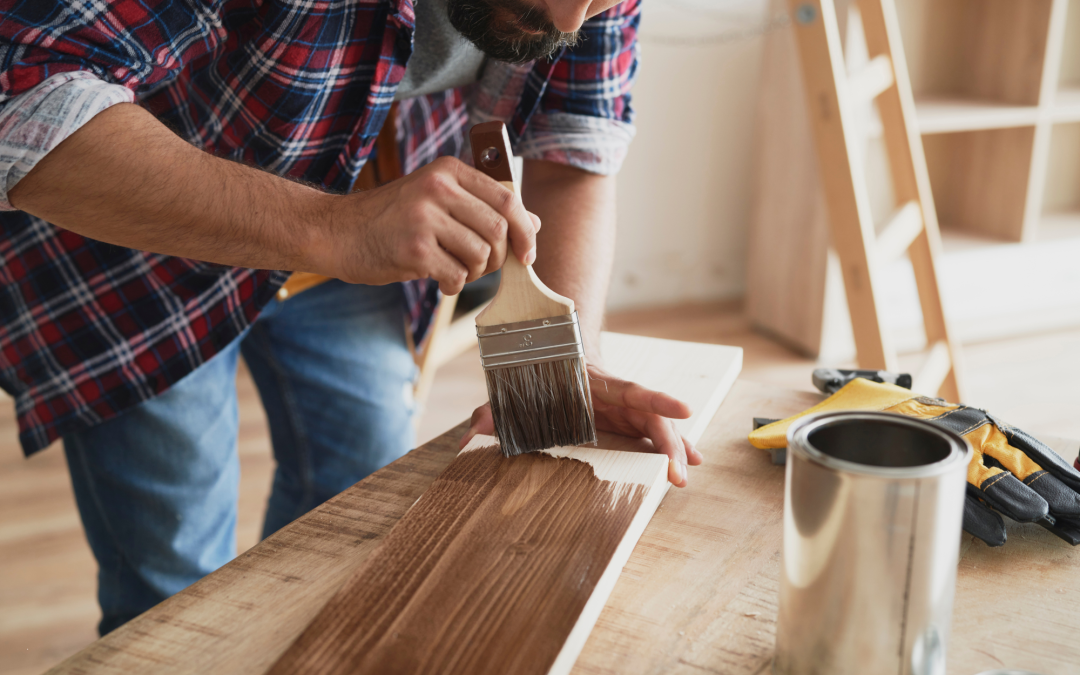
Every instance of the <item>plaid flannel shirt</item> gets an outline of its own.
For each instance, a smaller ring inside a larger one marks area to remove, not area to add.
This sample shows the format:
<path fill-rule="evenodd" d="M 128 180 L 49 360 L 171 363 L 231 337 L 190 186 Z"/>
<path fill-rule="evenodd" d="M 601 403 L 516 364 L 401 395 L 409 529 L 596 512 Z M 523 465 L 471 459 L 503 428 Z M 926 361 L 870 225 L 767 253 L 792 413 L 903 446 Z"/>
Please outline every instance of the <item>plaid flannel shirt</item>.
<path fill-rule="evenodd" d="M 67 433 L 87 428 L 167 389 L 241 335 L 288 276 L 287 272 L 234 268 L 126 249 L 68 232 L 12 207 L 6 194 L 39 160 L 100 111 L 121 102 L 139 102 L 187 140 L 215 154 L 344 193 L 350 189 L 373 148 L 411 53 L 415 14 L 411 0 L 0 0 L 0 386 L 15 397 L 22 446 L 29 455 Z M 465 130 L 469 124 L 498 118 L 507 122 L 518 153 L 606 174 L 617 172 L 632 136 L 629 90 L 636 73 L 639 0 L 629 0 L 583 25 L 584 41 L 554 58 L 517 67 L 489 60 L 479 82 L 468 87 L 401 102 L 396 132 L 406 172 L 443 155 L 467 156 Z M 439 297 L 435 283 L 424 280 L 405 284 L 408 309 L 418 345 Z"/>

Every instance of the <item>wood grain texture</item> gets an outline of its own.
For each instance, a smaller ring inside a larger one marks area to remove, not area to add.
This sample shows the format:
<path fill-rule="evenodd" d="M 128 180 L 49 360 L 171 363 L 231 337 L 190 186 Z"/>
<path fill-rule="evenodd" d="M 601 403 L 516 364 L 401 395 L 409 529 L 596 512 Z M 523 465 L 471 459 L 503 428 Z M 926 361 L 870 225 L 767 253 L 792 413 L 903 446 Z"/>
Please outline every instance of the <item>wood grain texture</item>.
<path fill-rule="evenodd" d="M 668 459 L 661 455 L 570 446 L 505 459 L 493 437 L 475 437 L 391 532 L 383 546 L 338 592 L 271 670 L 272 675 L 368 673 L 566 673 L 571 668 L 633 548 L 667 489 Z M 681 422 L 684 436 L 697 442 L 740 368 L 741 350 L 605 333 L 602 346 L 610 368 L 618 375 L 680 396 L 697 412 Z"/>
<path fill-rule="evenodd" d="M 538 453 L 506 459 L 492 437 L 481 437 L 464 450 L 390 533 L 383 545 L 340 591 L 270 671 L 271 675 L 314 673 L 329 675 L 376 673 L 548 673 L 606 569 L 649 495 L 653 511 L 666 481 L 667 461 L 663 456 L 591 450 L 591 454 L 605 453 L 620 477 L 603 481 L 587 461 Z M 643 460 L 628 468 L 626 460 Z"/>
<path fill-rule="evenodd" d="M 821 346 L 825 300 L 827 251 L 829 244 L 829 223 L 799 67 L 795 37 L 790 27 L 769 32 L 765 37 L 760 88 L 756 109 L 759 122 L 755 137 L 756 153 L 755 186 L 748 240 L 747 287 L 746 312 L 755 326 L 804 354 L 817 355 Z M 787 9 L 787 0 L 771 0 L 770 16 Z"/>
<path fill-rule="evenodd" d="M 634 550 L 572 671 L 576 675 L 675 673 L 679 675 L 768 673 L 773 648 L 781 545 L 783 469 L 746 441 L 752 416 L 789 416 L 814 404 L 822 397 L 781 387 L 738 381 L 698 443 L 706 464 L 695 468 L 689 488 L 669 491 Z M 83 651 L 50 672 L 107 674 L 166 673 L 263 673 L 342 582 L 341 566 L 360 567 L 378 540 L 455 456 L 458 429 L 416 450 L 304 518 L 208 578 Z M 1075 675 L 1080 658 L 1074 627 L 1080 624 L 1080 552 L 1037 526 L 1008 523 L 1009 544 L 993 550 L 965 535 L 959 571 L 948 675 L 968 675 L 992 668 L 1023 667 L 1047 675 Z M 1075 457 L 1080 442 L 1046 439 L 1067 458 Z M 368 546 L 356 547 L 359 534 Z"/>
<path fill-rule="evenodd" d="M 1046 29 L 1051 4 L 1056 0 L 1032 0 L 1021 2 L 1006 0 L 907 0 L 903 5 L 906 35 L 904 40 L 912 54 L 913 85 L 916 93 L 1034 106 L 1038 100 L 1047 36 Z"/>
<path fill-rule="evenodd" d="M 788 4 L 791 13 L 812 9 L 816 18 L 812 21 L 793 24 L 799 52 L 808 112 L 810 116 L 831 228 L 831 241 L 839 257 L 858 359 L 860 367 L 892 370 L 896 369 L 896 352 L 883 320 L 883 290 L 880 279 L 881 270 L 868 262 L 874 258 L 875 229 L 854 112 L 849 102 L 846 66 L 842 51 L 842 42 L 834 0 L 790 0 Z"/>
<path fill-rule="evenodd" d="M 821 401 L 821 396 L 742 381 L 735 386 L 700 443 L 707 461 L 699 470 L 707 476 L 684 490 L 671 491 L 643 535 L 573 670 L 576 675 L 644 675 L 657 673 L 735 675 L 768 674 L 773 654 L 782 545 L 783 467 L 771 465 L 766 455 L 746 442 L 752 416 L 786 416 Z M 1080 621 L 1080 552 L 1038 526 L 1007 522 L 1009 543 L 993 549 L 964 534 L 947 668 L 948 675 L 969 675 L 996 667 L 1026 668 L 1045 675 L 1076 675 L 1080 656 L 1073 629 Z M 1074 458 L 1080 442 L 1046 438 L 1064 457 Z"/>
<path fill-rule="evenodd" d="M 387 466 L 265 540 L 225 566 L 98 641 L 50 671 L 54 673 L 154 673 L 158 675 L 215 673 L 243 675 L 264 673 L 356 569 L 361 566 L 383 538 L 457 454 L 457 440 L 467 427 L 464 423 Z"/>
<path fill-rule="evenodd" d="M 464 425 L 460 425 L 379 471 L 282 530 L 216 572 L 80 652 L 51 671 L 57 673 L 223 673 L 243 675 L 266 672 L 315 617 L 322 607 L 366 561 L 379 543 L 454 458 Z M 603 333 L 601 347 L 611 372 L 684 399 L 696 412 L 692 418 L 677 422 L 682 433 L 701 433 L 741 368 L 742 349 Z M 613 573 L 601 574 L 592 598 L 607 597 L 634 545 L 615 550 Z M 591 453 L 592 468 L 604 481 L 612 476 L 603 460 L 608 454 L 605 450 L 567 449 L 560 454 L 581 458 Z M 601 448 L 645 451 L 651 449 L 647 441 L 601 435 Z M 587 604 L 580 614 L 594 621 L 604 602 Z M 636 461 L 663 465 L 666 473 L 666 458 L 636 453 Z M 632 522 L 639 536 L 648 520 Z M 587 632 L 576 643 L 566 642 L 580 650 Z M 656 502 L 663 496 L 663 490 L 655 490 Z"/>
<path fill-rule="evenodd" d="M 970 0 L 965 3 L 964 25 L 960 27 L 962 38 L 967 41 L 963 76 L 958 80 L 962 91 L 972 97 L 1027 105 L 1038 104 L 1046 50 L 1049 22 L 1053 0 L 1030 0 L 1018 3 L 1011 0 Z"/>
<path fill-rule="evenodd" d="M 946 226 L 1009 241 L 1019 241 L 1022 234 L 1034 143 L 1035 126 L 933 135 L 924 138 L 924 146 L 939 220 Z"/>
<path fill-rule="evenodd" d="M 95 599 L 96 569 L 79 522 L 62 453 L 50 450 L 25 461 L 18 446 L 13 408 L 0 406 L 0 675 L 38 675 L 95 642 L 99 612 Z M 1080 408 L 1080 392 L 1072 384 L 1080 379 L 1080 329 L 1046 332 L 1031 337 L 968 345 L 965 351 L 972 403 L 995 412 L 1024 429 L 1080 439 L 1080 419 L 1070 413 Z M 808 388 L 813 361 L 800 358 L 750 328 L 736 301 L 645 309 L 608 315 L 609 329 L 664 338 L 741 345 L 746 353 L 740 380 L 769 383 L 778 391 Z M 273 468 L 269 439 L 258 394 L 244 370 L 239 380 L 241 478 L 238 541 L 242 551 L 257 543 Z M 420 437 L 426 442 L 466 417 L 486 396 L 483 374 L 477 370 L 475 350 L 454 360 L 439 373 Z M 647 541 L 653 528 L 671 525 L 666 514 L 684 491 L 671 490 L 644 536 Z M 715 460 L 714 450 L 699 444 L 710 458 L 705 466 L 691 468 L 690 479 L 695 502 L 701 498 L 699 480 Z M 244 651 L 246 644 L 233 645 L 227 635 L 212 644 L 196 644 L 197 649 Z M 1000 623 L 1009 630 L 1037 632 L 1041 618 L 1024 617 L 1015 627 Z M 973 633 L 988 640 L 999 626 L 995 618 Z M 993 579 L 973 584 L 973 592 L 997 583 Z M 741 384 L 730 396 L 754 395 Z M 745 639 L 762 640 L 769 636 L 750 631 Z M 628 575 L 638 559 L 638 547 L 626 569 Z M 1017 608 L 1010 600 L 1000 610 L 1006 613 Z M 152 630 L 170 631 L 169 624 L 156 624 Z M 740 419 L 728 420 L 738 433 Z M 753 624 L 755 618 L 742 616 L 738 620 Z M 273 614 L 260 605 L 252 611 Z M 910 367 L 901 356 L 901 368 Z M 1070 449 L 1073 458 L 1080 445 Z M 247 622 L 271 619 L 245 618 Z M 592 635 L 606 630 L 600 625 Z"/>
<path fill-rule="evenodd" d="M 945 358 L 944 373 L 919 379 L 930 388 L 921 390 L 951 400 L 962 400 L 960 359 L 961 351 L 944 311 L 938 269 L 942 254 L 939 226 L 922 142 L 919 133 L 911 84 L 894 0 L 861 0 L 859 3 L 869 55 L 873 58 L 890 57 L 895 85 L 884 92 L 877 102 L 888 153 L 894 198 L 897 205 L 912 204 L 919 207 L 923 232 L 914 238 L 908 250 L 918 290 L 927 346 L 943 345 Z M 931 349 L 931 356 L 943 353 Z"/>
<path fill-rule="evenodd" d="M 1047 169 L 1054 95 L 1063 58 L 1067 0 L 1034 0 L 1019 3 L 1008 0 L 947 0 L 932 3 L 916 0 L 917 9 L 907 8 L 907 13 L 923 17 L 906 42 L 917 45 L 915 60 L 919 62 L 915 88 L 920 95 L 919 124 L 923 134 L 983 130 L 986 134 L 951 146 L 953 170 L 978 176 L 970 181 L 956 181 L 939 171 L 934 190 L 947 207 L 939 213 L 943 222 L 1007 241 L 1030 241 L 1036 236 Z M 994 136 L 993 131 L 1009 128 L 1024 129 L 1018 134 Z M 989 172 L 984 168 L 992 158 L 998 170 Z"/>

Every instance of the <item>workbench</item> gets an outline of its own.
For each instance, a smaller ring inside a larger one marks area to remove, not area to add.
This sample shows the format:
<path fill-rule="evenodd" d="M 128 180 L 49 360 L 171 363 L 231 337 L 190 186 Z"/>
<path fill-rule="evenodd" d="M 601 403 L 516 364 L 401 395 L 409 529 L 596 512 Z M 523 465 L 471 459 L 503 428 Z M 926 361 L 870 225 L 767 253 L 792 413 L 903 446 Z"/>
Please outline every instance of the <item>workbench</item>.
<path fill-rule="evenodd" d="M 690 469 L 689 488 L 670 490 L 637 545 L 574 668 L 574 673 L 709 673 L 736 674 L 768 673 L 773 651 L 782 542 L 783 467 L 771 465 L 768 453 L 753 448 L 746 439 L 753 417 L 785 418 L 821 400 L 820 395 L 740 381 L 731 391 L 699 443 L 706 464 Z M 354 569 L 360 566 L 390 529 L 456 454 L 464 423 L 387 466 L 238 557 L 234 561 L 73 656 L 49 672 L 97 674 L 143 673 L 262 674 L 279 657 Z M 948 662 L 950 675 L 973 675 L 990 668 L 1024 668 L 1045 675 L 1080 674 L 1080 552 L 1037 526 L 1008 523 L 1008 544 L 995 550 L 964 534 Z M 1044 438 L 1071 462 L 1079 443 Z"/>

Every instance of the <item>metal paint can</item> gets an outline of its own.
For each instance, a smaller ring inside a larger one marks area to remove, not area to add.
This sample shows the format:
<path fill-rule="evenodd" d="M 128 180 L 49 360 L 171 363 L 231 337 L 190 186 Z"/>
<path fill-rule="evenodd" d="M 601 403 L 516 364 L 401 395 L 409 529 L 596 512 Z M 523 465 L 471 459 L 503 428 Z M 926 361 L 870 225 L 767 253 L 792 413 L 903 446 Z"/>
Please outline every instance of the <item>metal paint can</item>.
<path fill-rule="evenodd" d="M 774 675 L 943 675 L 960 546 L 967 468 L 972 452 L 968 443 L 956 433 L 915 418 L 880 412 L 834 412 L 806 417 L 789 428 L 783 521 L 784 535 L 776 651 L 773 667 Z"/>

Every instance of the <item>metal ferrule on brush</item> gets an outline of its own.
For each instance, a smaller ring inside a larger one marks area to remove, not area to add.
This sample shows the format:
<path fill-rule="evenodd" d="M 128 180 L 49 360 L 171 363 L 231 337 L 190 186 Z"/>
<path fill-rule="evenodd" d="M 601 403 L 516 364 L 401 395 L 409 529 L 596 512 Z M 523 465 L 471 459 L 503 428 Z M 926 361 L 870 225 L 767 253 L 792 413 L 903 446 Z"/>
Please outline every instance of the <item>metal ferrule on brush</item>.
<path fill-rule="evenodd" d="M 482 362 L 485 371 L 494 424 L 503 454 L 509 456 L 560 446 L 595 443 L 596 435 L 593 410 L 577 313 L 477 328 Z"/>
<path fill-rule="evenodd" d="M 542 319 L 482 327 L 477 327 L 481 359 L 485 370 L 511 367 L 584 357 L 577 312 L 573 314 Z"/>

